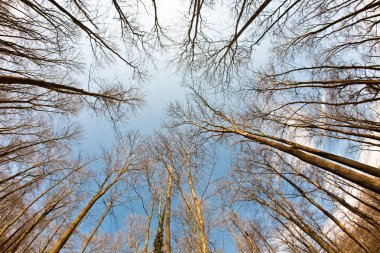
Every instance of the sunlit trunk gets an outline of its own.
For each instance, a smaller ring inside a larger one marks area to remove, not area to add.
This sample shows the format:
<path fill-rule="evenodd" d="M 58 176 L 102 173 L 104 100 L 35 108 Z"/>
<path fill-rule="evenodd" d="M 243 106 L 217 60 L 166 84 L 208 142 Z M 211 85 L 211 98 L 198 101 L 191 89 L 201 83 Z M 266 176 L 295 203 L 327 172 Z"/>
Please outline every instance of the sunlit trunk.
<path fill-rule="evenodd" d="M 153 216 L 155 203 L 156 191 L 153 191 L 152 197 L 151 200 L 151 205 L 149 214 L 148 219 L 147 226 L 145 234 L 145 240 L 142 253 L 147 253 L 148 251 L 148 246 L 150 235 L 150 226 L 152 219 Z"/>
<path fill-rule="evenodd" d="M 113 204 L 114 203 L 110 202 L 107 207 L 103 214 L 99 220 L 96 226 L 91 233 L 91 234 L 87 239 L 80 252 L 81 253 L 83 253 L 84 252 L 91 241 L 93 237 L 96 233 L 98 229 L 99 228 L 106 217 L 108 213 L 111 209 Z"/>
<path fill-rule="evenodd" d="M 106 187 L 102 188 L 102 186 L 100 189 L 90 200 L 87 204 L 81 211 L 71 224 L 70 224 L 66 230 L 57 241 L 50 251 L 48 252 L 51 253 L 58 253 L 73 233 L 77 227 L 82 221 L 95 203 L 117 182 L 122 173 L 122 169 L 119 172 L 113 180 L 113 181 L 109 183 Z M 104 185 L 106 181 L 109 177 L 107 177 L 105 181 L 104 181 L 102 185 Z"/>
<path fill-rule="evenodd" d="M 196 211 L 197 215 L 197 221 L 199 236 L 201 247 L 201 251 L 202 253 L 206 253 L 208 252 L 207 241 L 205 234 L 205 228 L 203 215 L 201 210 L 201 206 L 198 199 L 195 189 L 193 179 L 191 174 L 189 161 L 190 160 L 186 159 L 186 164 L 187 176 L 191 193 Z"/>
<path fill-rule="evenodd" d="M 171 251 L 171 232 L 170 228 L 171 208 L 171 202 L 172 182 L 172 166 L 170 165 L 168 165 L 168 181 L 166 197 L 166 209 L 165 228 L 165 251 L 166 253 L 170 253 Z"/>

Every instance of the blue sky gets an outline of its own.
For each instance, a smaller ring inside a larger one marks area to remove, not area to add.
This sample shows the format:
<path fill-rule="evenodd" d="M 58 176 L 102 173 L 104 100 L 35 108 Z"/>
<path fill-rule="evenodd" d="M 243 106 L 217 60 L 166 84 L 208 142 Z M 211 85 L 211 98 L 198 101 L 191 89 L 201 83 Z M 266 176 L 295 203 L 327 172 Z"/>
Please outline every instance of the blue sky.
<path fill-rule="evenodd" d="M 142 86 L 145 97 L 145 105 L 140 109 L 136 111 L 135 115 L 130 115 L 130 118 L 121 125 L 121 131 L 134 130 L 138 130 L 142 135 L 151 134 L 160 127 L 167 106 L 176 100 L 182 100 L 185 92 L 181 85 L 181 78 L 176 74 L 174 70 L 170 70 L 164 62 L 147 83 Z M 100 146 L 109 147 L 113 145 L 115 139 L 113 127 L 105 118 L 98 117 L 93 113 L 85 111 L 80 114 L 78 120 L 85 131 L 81 140 L 81 146 L 83 150 L 96 153 L 99 149 Z"/>

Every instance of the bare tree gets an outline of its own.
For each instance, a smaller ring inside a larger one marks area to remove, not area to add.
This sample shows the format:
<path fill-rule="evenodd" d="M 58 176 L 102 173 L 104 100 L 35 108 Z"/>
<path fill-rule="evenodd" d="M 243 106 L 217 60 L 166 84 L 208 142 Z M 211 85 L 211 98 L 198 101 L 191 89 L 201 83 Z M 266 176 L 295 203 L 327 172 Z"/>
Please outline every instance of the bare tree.
<path fill-rule="evenodd" d="M 247 147 L 240 156 L 240 160 L 236 160 L 231 179 L 226 180 L 227 188 L 231 192 L 229 202 L 240 206 L 243 205 L 250 210 L 257 208 L 256 215 L 260 215 L 258 211 L 262 209 L 269 215 L 258 220 L 260 226 L 268 227 L 268 220 L 273 220 L 273 224 L 279 225 L 272 228 L 274 234 L 280 229 L 278 241 L 271 239 L 258 250 L 265 250 L 264 245 L 279 247 L 286 247 L 290 250 L 296 252 L 302 249 L 318 252 L 320 246 L 326 251 L 334 252 L 341 250 L 343 238 L 350 245 L 351 250 L 346 249 L 347 252 L 376 252 L 378 245 L 370 243 L 378 237 L 379 226 L 372 223 L 373 219 L 378 220 L 376 199 L 369 200 L 371 196 L 367 196 L 367 204 L 373 205 L 373 211 L 369 212 L 376 215 L 368 219 L 362 218 L 356 213 L 345 210 L 341 213 L 341 208 L 348 205 L 362 211 L 369 209 L 356 201 L 345 202 L 344 206 L 336 200 L 341 196 L 347 196 L 347 192 L 343 192 L 336 185 L 343 186 L 336 177 L 328 174 L 316 173 L 307 169 L 304 163 L 289 159 L 279 152 L 272 149 L 263 149 L 252 156 L 251 149 Z M 362 237 L 353 227 L 363 232 Z M 352 186 L 346 186 L 345 188 L 352 192 Z M 323 192 L 316 184 L 324 187 Z M 252 201 L 251 205 L 246 205 L 247 201 Z M 234 217 L 228 220 L 233 221 Z M 366 195 L 362 193 L 362 198 Z"/>
<path fill-rule="evenodd" d="M 162 151 L 162 158 L 165 164 L 166 169 L 169 174 L 168 188 L 173 184 L 177 192 L 177 200 L 183 203 L 180 209 L 174 210 L 175 219 L 182 223 L 181 229 L 189 232 L 183 234 L 184 238 L 191 240 L 188 246 L 193 248 L 197 252 L 211 252 L 212 242 L 211 232 L 214 228 L 213 227 L 215 220 L 210 218 L 208 214 L 209 208 L 207 203 L 207 199 L 212 197 L 214 193 L 213 184 L 215 179 L 213 173 L 214 173 L 215 159 L 211 145 L 190 129 L 177 129 L 173 128 L 165 135 L 161 135 L 161 142 L 165 146 L 160 146 Z"/>
<path fill-rule="evenodd" d="M 312 1 L 301 1 L 297 0 L 287 1 L 256 0 L 230 1 L 220 3 L 210 1 L 189 2 L 189 9 L 185 18 L 187 28 L 179 39 L 179 52 L 176 59 L 184 68 L 193 74 L 186 73 L 188 77 L 199 77 L 206 80 L 201 84 L 221 88 L 231 86 L 242 73 L 244 77 L 247 67 L 258 67 L 253 64 L 258 58 L 257 52 L 270 43 L 273 47 L 268 53 L 273 52 L 271 59 L 275 66 L 288 67 L 288 71 L 304 70 L 311 73 L 315 70 L 320 70 L 327 73 L 338 69 L 343 70 L 343 74 L 352 71 L 362 72 L 366 70 L 375 70 L 379 67 L 376 61 L 378 37 L 376 31 L 378 27 L 378 17 L 375 13 L 379 6 L 378 1 L 340 1 L 328 2 L 316 0 Z M 216 19 L 215 16 L 219 17 L 216 12 L 223 12 L 224 19 Z M 370 75 L 362 79 L 369 81 Z M 356 57 L 360 53 L 363 57 Z M 309 61 L 304 61 L 306 56 Z M 310 60 L 316 60 L 312 64 Z"/>
<path fill-rule="evenodd" d="M 299 1 L 244 0 L 240 1 L 189 1 L 184 15 L 185 29 L 176 29 L 170 41 L 163 32 L 159 18 L 160 7 L 155 0 L 130 2 L 113 0 L 108 3 L 70 0 L 4 0 L 0 5 L 0 250 L 6 252 L 78 250 L 105 252 L 148 252 L 152 241 L 156 251 L 207 252 L 217 251 L 212 233 L 220 225 L 230 232 L 241 252 L 274 252 L 279 251 L 302 252 L 379 252 L 380 170 L 376 158 L 380 151 L 379 96 L 379 0 Z M 75 160 L 71 147 L 82 131 L 72 118 L 86 107 L 116 123 L 142 105 L 143 97 L 134 80 L 104 78 L 100 72 L 110 64 L 123 63 L 127 73 L 139 83 L 147 77 L 145 67 L 151 64 L 155 49 L 165 42 L 178 49 L 172 59 L 185 73 L 185 81 L 191 94 L 185 104 L 172 104 L 169 110 L 169 128 L 143 141 L 135 135 L 130 135 L 99 161 Z M 141 205 L 145 216 L 130 215 L 125 230 L 113 234 L 102 231 L 102 223 L 131 193 Z M 231 166 L 231 172 L 218 187 L 214 187 L 215 158 L 212 145 L 225 140 L 236 156 Z M 258 50 L 267 51 L 268 63 L 261 65 L 256 64 Z M 91 215 L 94 221 L 88 234 L 82 232 L 81 228 Z M 221 219 L 216 221 L 209 216 L 220 211 Z M 247 216 L 242 210 L 254 211 L 258 217 Z M 215 192 L 222 192 L 220 199 L 213 198 Z M 155 240 L 151 235 L 157 225 Z M 214 207 L 216 203 L 221 204 L 221 209 Z"/>
<path fill-rule="evenodd" d="M 78 210 L 74 203 L 82 203 L 87 196 L 78 192 L 78 186 L 84 192 L 92 177 L 87 162 L 77 162 L 72 160 L 73 155 L 71 148 L 72 141 L 77 139 L 81 131 L 80 127 L 71 118 L 86 107 L 115 121 L 119 120 L 143 104 L 143 96 L 137 87 L 122 80 L 107 80 L 98 75 L 96 71 L 108 64 L 123 62 L 127 67 L 132 77 L 138 77 L 138 81 L 145 80 L 145 71 L 142 62 L 151 61 L 150 48 L 160 40 L 161 30 L 155 7 L 153 28 L 140 25 L 136 17 L 145 18 L 143 13 L 132 13 L 123 1 L 113 1 L 108 4 L 83 1 L 50 1 L 22 0 L 18 1 L 1 1 L 0 6 L 0 102 L 0 158 L 1 172 L 0 176 L 2 227 L 0 234 L 1 248 L 13 252 L 37 249 L 43 252 L 54 246 L 55 251 L 61 249 L 88 214 L 92 206 L 105 196 L 106 192 L 125 178 L 120 178 L 124 168 L 120 168 L 121 175 L 111 169 L 105 173 L 104 184 L 100 183 L 100 191 L 87 204 L 72 223 L 68 223 Z M 88 70 L 88 78 L 83 77 Z M 84 60 L 93 58 L 92 62 Z M 110 177 L 116 181 L 109 182 Z M 155 5 L 155 1 L 147 3 Z M 136 5 L 142 4 L 139 0 Z"/>
<path fill-rule="evenodd" d="M 78 226 L 86 216 L 87 214 L 97 201 L 113 187 L 123 180 L 126 184 L 126 176 L 135 170 L 138 170 L 138 155 L 141 148 L 141 143 L 138 136 L 135 134 L 130 134 L 122 141 L 120 146 L 113 150 L 112 154 L 105 154 L 104 159 L 106 163 L 105 175 L 103 179 L 100 183 L 97 191 L 89 200 L 63 233 L 50 250 L 50 252 L 59 252 Z M 127 187 L 124 184 L 122 188 Z"/>
<path fill-rule="evenodd" d="M 171 114 L 176 121 L 174 124 L 190 124 L 198 127 L 201 131 L 205 131 L 223 136 L 226 135 L 239 136 L 250 141 L 269 146 L 293 156 L 312 165 L 316 166 L 372 191 L 379 193 L 380 189 L 379 181 L 371 176 L 377 177 L 379 169 L 375 167 L 354 160 L 298 143 L 294 141 L 280 137 L 264 132 L 265 128 L 261 129 L 258 127 L 251 127 L 249 120 L 239 115 L 229 116 L 221 110 L 212 106 L 202 97 L 197 94 L 193 97 L 196 101 L 194 106 L 186 108 L 182 108 L 180 104 L 174 104 L 171 109 Z M 256 121 L 259 123 L 260 118 Z M 356 170 L 362 171 L 358 173 Z"/>

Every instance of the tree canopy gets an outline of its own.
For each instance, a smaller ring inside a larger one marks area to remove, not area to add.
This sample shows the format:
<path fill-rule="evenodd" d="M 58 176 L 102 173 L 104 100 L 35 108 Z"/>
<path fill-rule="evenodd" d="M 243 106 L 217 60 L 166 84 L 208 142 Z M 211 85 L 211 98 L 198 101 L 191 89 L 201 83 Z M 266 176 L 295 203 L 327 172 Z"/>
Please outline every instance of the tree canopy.
<path fill-rule="evenodd" d="M 0 252 L 232 252 L 380 252 L 380 37 L 380 0 L 296 0 L 180 1 L 170 4 L 154 0 L 125 1 L 47 0 L 1 0 L 0 7 Z M 172 102 L 162 116 L 164 124 L 151 135 L 143 135 L 124 126 L 144 104 L 146 86 L 164 60 L 168 69 L 174 67 L 187 94 L 186 99 Z M 114 130 L 115 142 L 112 148 L 99 148 L 94 156 L 75 147 L 87 129 L 78 123 L 78 117 L 87 111 L 108 122 Z"/>

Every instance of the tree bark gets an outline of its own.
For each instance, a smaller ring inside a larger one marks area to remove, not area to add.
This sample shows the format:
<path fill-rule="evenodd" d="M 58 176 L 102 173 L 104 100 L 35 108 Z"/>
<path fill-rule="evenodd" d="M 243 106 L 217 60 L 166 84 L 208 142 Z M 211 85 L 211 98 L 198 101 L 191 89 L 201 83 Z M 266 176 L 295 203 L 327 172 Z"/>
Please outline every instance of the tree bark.
<path fill-rule="evenodd" d="M 57 241 L 49 252 L 50 253 L 58 253 L 70 237 L 80 223 L 85 217 L 92 207 L 118 180 L 122 173 L 121 171 L 120 171 L 113 181 L 109 183 L 106 187 L 102 189 L 102 188 L 93 196 L 87 204 L 81 211 L 71 224 L 70 224 L 66 230 Z"/>
<path fill-rule="evenodd" d="M 197 221 L 199 236 L 201 247 L 201 251 L 202 253 L 206 253 L 208 252 L 207 241 L 205 234 L 205 230 L 203 214 L 201 208 L 195 189 L 193 180 L 190 169 L 190 165 L 189 160 L 185 158 L 187 174 L 189 184 L 193 200 L 197 215 Z"/>
<path fill-rule="evenodd" d="M 172 182 L 172 166 L 170 165 L 168 165 L 168 181 L 166 197 L 166 209 L 165 228 L 165 252 L 167 253 L 171 253 L 171 232 L 170 228 L 171 208 L 171 202 Z"/>

